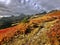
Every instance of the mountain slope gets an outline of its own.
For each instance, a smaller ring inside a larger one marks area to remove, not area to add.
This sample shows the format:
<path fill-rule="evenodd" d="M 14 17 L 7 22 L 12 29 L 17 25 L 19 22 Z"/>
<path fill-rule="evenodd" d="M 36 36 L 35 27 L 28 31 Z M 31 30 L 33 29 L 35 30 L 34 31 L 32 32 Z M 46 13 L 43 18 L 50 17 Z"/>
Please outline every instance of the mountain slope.
<path fill-rule="evenodd" d="M 60 34 L 60 31 L 59 30 L 60 30 L 60 26 L 59 25 L 60 24 L 60 11 L 58 10 L 57 11 L 54 11 L 50 13 L 45 14 L 43 16 L 40 16 L 38 17 L 38 16 L 36 18 L 31 18 L 28 20 L 28 22 L 25 22 L 23 23 L 23 22 L 18 24 L 19 24 L 13 27 L 9 28 L 9 30 L 5 32 L 4 32 L 5 29 L 3 31 L 2 30 L 0 30 L 1 33 L 0 34 L 1 36 L 0 36 L 0 41 L 1 39 L 4 39 L 4 37 L 3 34 L 6 34 L 7 36 L 6 36 L 7 38 L 5 38 L 5 40 L 2 40 L 2 42 L 5 42 L 2 45 L 59 45 L 59 41 L 54 37 L 59 36 L 54 34 Z M 58 33 L 56 33 L 55 29 L 58 30 Z M 24 33 L 22 34 L 22 32 Z M 14 28 L 15 27 L 15 29 Z M 54 28 L 52 29 L 52 28 Z M 8 34 L 10 34 L 8 35 Z M 51 36 L 51 35 L 53 35 Z M 58 41 L 56 42 L 56 41 Z M 58 24 L 58 25 L 57 25 Z M 57 26 L 57 27 L 56 26 Z M 56 27 L 56 28 L 55 27 Z M 12 30 L 11 29 L 12 29 Z M 53 30 L 54 29 L 54 30 Z M 2 31 L 2 32 L 1 31 Z M 52 31 L 52 32 L 51 32 Z M 55 32 L 54 31 L 55 31 Z M 3 33 L 4 32 L 4 33 Z M 7 32 L 8 32 L 8 33 Z M 51 32 L 51 33 L 50 32 Z M 2 34 L 3 33 L 3 34 Z M 59 35 L 60 36 L 60 35 Z M 8 38 L 8 39 L 7 39 Z M 54 38 L 54 39 L 53 38 Z M 6 39 L 7 39 L 7 40 Z M 56 40 L 55 39 L 56 39 Z M 9 40 L 9 41 L 8 41 Z M 55 42 L 54 41 L 55 41 Z M 54 43 L 53 42 L 54 42 Z M 53 44 L 52 43 L 53 43 Z"/>

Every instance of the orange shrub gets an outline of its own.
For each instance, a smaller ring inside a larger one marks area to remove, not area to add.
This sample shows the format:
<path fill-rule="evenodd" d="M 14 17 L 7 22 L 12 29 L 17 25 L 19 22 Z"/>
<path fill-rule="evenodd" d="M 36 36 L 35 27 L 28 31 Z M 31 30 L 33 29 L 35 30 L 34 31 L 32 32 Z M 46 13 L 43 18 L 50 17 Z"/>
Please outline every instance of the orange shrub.
<path fill-rule="evenodd" d="M 59 45 L 60 40 L 59 42 L 60 38 L 60 22 L 57 23 L 52 27 L 48 33 L 49 34 L 47 34 L 50 39 L 52 45 Z M 60 20 L 59 19 L 59 21 L 60 21 Z"/>
<path fill-rule="evenodd" d="M 4 29 L 1 29 L 0 32 L 0 45 L 1 43 L 2 42 L 6 40 L 9 40 L 10 38 L 14 36 L 14 35 L 17 31 L 24 32 L 25 32 L 27 27 L 28 27 L 28 24 L 22 23 L 20 24 L 19 24 L 16 26 Z"/>

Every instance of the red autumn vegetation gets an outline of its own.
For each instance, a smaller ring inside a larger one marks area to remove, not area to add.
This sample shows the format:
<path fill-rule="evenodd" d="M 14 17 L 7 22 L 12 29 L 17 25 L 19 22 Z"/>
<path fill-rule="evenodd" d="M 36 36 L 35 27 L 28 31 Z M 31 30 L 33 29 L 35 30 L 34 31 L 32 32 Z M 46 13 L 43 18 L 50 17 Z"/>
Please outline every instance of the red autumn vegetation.
<path fill-rule="evenodd" d="M 46 21 L 50 21 L 56 19 L 58 21 L 56 22 L 55 22 L 54 26 L 49 30 L 47 34 L 50 40 L 51 44 L 52 45 L 59 45 L 60 39 L 60 11 L 56 11 L 49 13 L 41 17 L 35 18 L 31 20 L 30 19 L 30 24 L 35 23 L 40 23 Z"/>
<path fill-rule="evenodd" d="M 58 11 L 59 12 L 50 13 L 49 15 L 52 17 L 56 17 L 58 20 L 54 25 L 48 32 L 47 34 L 50 40 L 51 45 L 60 45 L 60 12 Z"/>
<path fill-rule="evenodd" d="M 16 26 L 4 29 L 1 29 L 0 32 L 0 45 L 3 41 L 7 41 L 12 37 L 13 37 L 15 33 L 19 31 L 20 32 L 25 32 L 25 31 L 28 26 L 27 24 L 21 23 Z"/>
<path fill-rule="evenodd" d="M 44 16 L 32 19 L 31 19 L 29 23 L 21 23 L 15 26 L 4 29 L 1 29 L 0 32 L 0 44 L 4 41 L 8 40 L 16 34 L 16 32 L 19 32 L 17 31 L 21 32 L 25 32 L 29 25 L 31 25 L 33 23 L 38 23 L 46 21 L 50 20 L 49 21 L 54 19 L 54 18 L 58 19 L 58 20 L 54 26 L 52 27 L 48 33 L 48 37 L 51 39 L 51 43 L 56 42 L 57 42 L 57 44 L 55 43 L 54 45 L 56 44 L 57 45 L 58 43 L 57 38 L 56 40 L 57 37 L 55 36 L 60 36 L 60 22 L 59 24 L 60 18 L 60 11 L 54 11 L 56 12 L 49 13 L 44 15 Z"/>
<path fill-rule="evenodd" d="M 59 45 L 60 43 L 59 44 L 60 40 L 60 22 L 57 23 L 52 27 L 48 33 L 48 37 L 50 38 L 50 41 L 52 45 Z"/>
<path fill-rule="evenodd" d="M 50 13 L 48 13 L 41 17 L 30 19 L 30 24 L 35 23 L 40 23 L 41 22 L 53 20 L 55 18 L 59 18 L 60 20 L 60 10 L 55 11 Z"/>

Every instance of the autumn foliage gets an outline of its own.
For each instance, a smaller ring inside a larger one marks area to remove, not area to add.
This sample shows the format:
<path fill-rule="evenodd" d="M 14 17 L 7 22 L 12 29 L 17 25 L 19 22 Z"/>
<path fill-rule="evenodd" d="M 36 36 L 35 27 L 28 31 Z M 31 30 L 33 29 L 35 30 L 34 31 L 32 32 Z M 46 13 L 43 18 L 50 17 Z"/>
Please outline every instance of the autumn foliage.
<path fill-rule="evenodd" d="M 48 32 L 47 34 L 50 40 L 51 45 L 60 45 L 60 12 L 59 11 L 54 13 L 48 14 L 52 17 L 56 17 L 58 20 L 54 25 Z"/>
<path fill-rule="evenodd" d="M 35 23 L 47 22 L 48 21 L 57 20 L 54 24 L 54 26 L 50 28 L 52 29 L 48 30 L 47 34 L 49 39 L 50 39 L 50 41 L 51 45 L 59 45 L 60 43 L 60 11 L 56 10 L 56 11 L 49 13 L 45 14 L 44 16 L 40 17 L 30 20 L 30 24 Z"/>
<path fill-rule="evenodd" d="M 44 15 L 44 16 L 36 18 L 30 20 L 30 19 L 28 23 L 26 22 L 26 23 L 21 23 L 15 26 L 4 29 L 2 29 L 0 30 L 0 45 L 3 41 L 8 41 L 10 38 L 12 38 L 17 32 L 22 32 L 25 33 L 26 30 L 32 23 L 41 23 L 41 22 L 47 22 L 48 21 L 54 20 L 57 19 L 57 22 L 54 24 L 54 26 L 50 29 L 50 31 L 48 31 L 48 34 L 47 33 L 48 37 L 51 39 L 50 41 L 51 41 L 51 44 L 54 43 L 54 45 L 56 45 L 59 44 L 59 41 L 58 40 L 60 40 L 60 37 L 59 37 L 60 36 L 60 11 L 55 11 L 56 12 L 49 13 Z M 56 44 L 55 42 L 57 42 Z M 57 40 L 57 39 L 59 39 Z"/>
<path fill-rule="evenodd" d="M 15 33 L 19 31 L 20 32 L 25 32 L 25 31 L 28 26 L 27 24 L 21 23 L 16 26 L 4 29 L 1 29 L 0 32 L 0 45 L 1 43 L 1 42 L 9 40 L 12 36 L 13 37 Z"/>
<path fill-rule="evenodd" d="M 48 13 L 41 17 L 30 19 L 30 24 L 35 23 L 39 23 L 49 21 L 59 18 L 60 18 L 60 10 L 58 10 L 51 13 Z"/>

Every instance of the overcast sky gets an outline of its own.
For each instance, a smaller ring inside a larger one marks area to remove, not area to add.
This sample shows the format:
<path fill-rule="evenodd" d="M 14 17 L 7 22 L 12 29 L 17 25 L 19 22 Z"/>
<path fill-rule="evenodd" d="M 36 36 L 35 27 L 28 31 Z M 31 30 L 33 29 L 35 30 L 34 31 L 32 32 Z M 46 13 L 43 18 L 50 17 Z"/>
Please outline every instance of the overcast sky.
<path fill-rule="evenodd" d="M 22 13 L 27 14 L 35 14 L 41 12 L 42 12 L 42 10 L 50 11 L 51 10 L 56 9 L 60 9 L 60 0 L 0 0 L 0 15 L 5 15 L 18 14 Z M 3 13 L 2 14 L 2 12 L 3 12 Z"/>

